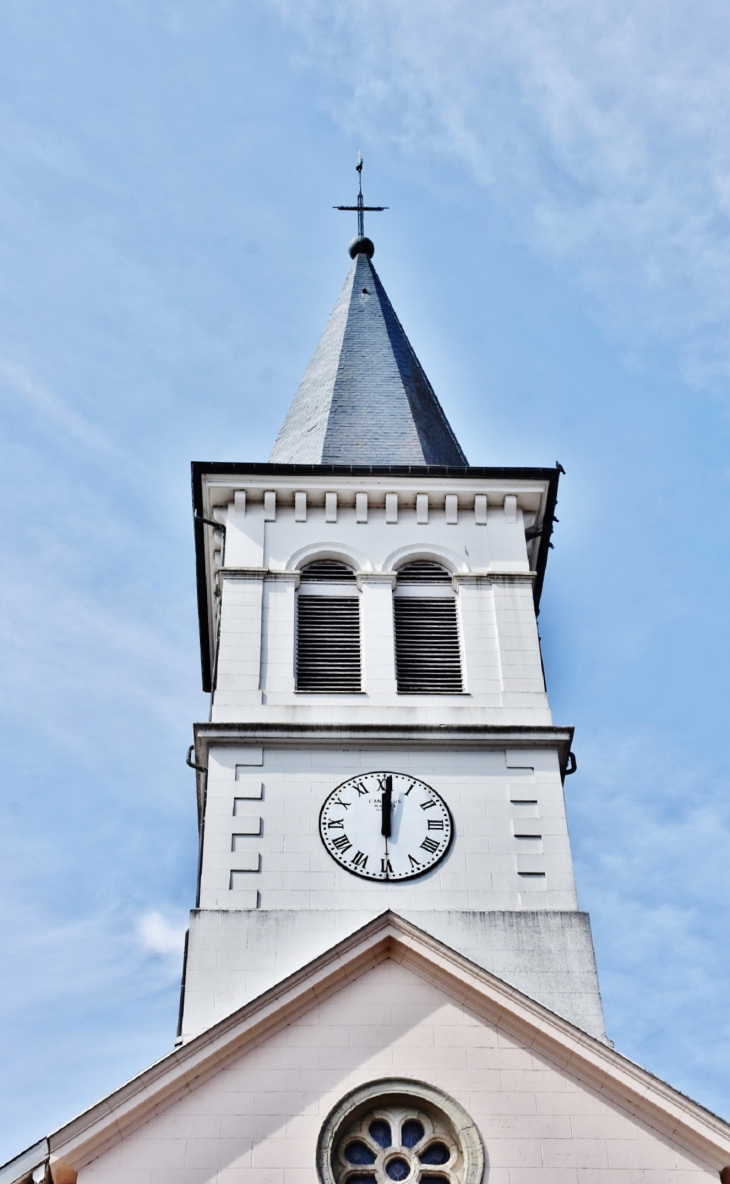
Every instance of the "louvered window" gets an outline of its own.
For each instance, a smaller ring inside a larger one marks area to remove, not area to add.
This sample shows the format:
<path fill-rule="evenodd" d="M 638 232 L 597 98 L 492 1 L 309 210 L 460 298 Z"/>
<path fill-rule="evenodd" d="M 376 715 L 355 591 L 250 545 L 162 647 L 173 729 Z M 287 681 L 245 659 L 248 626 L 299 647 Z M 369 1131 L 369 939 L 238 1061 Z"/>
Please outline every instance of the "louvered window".
<path fill-rule="evenodd" d="M 438 564 L 415 562 L 399 570 L 394 604 L 397 686 L 399 693 L 416 694 L 459 694 L 463 690 L 456 602 L 454 595 L 443 586 L 451 582 L 450 574 Z"/>
<path fill-rule="evenodd" d="M 351 568 L 341 562 L 330 560 L 319 560 L 306 565 L 301 571 L 301 583 L 355 583 L 355 573 Z"/>
<path fill-rule="evenodd" d="M 332 561 L 318 561 L 303 568 L 297 602 L 297 690 L 313 693 L 356 693 L 361 691 L 360 629 L 358 593 L 341 586 L 355 583 L 354 571 L 343 564 Z"/>
<path fill-rule="evenodd" d="M 406 565 L 399 570 L 397 578 L 398 586 L 417 584 L 446 584 L 451 585 L 451 573 L 441 565 L 428 561 L 415 561 Z"/>

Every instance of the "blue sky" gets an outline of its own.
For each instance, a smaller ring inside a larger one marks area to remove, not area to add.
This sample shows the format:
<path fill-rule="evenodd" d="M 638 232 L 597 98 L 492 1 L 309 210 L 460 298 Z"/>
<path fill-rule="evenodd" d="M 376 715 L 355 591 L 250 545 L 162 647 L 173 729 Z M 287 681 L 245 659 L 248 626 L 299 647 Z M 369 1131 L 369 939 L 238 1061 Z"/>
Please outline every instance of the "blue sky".
<path fill-rule="evenodd" d="M 350 218 L 330 208 L 353 199 L 357 150 L 366 156 L 365 197 L 391 208 L 370 221 L 379 273 L 472 464 L 564 464 L 560 503 L 540 622 L 555 722 L 575 725 L 579 772 L 565 784 L 581 902 L 591 912 L 608 1028 L 619 1049 L 720 1114 L 730 1118 L 728 701 L 728 561 L 730 314 L 730 145 L 728 141 L 730 10 L 718 2 L 582 0 L 298 0 L 84 0 L 7 0 L 0 13 L 0 383 L 2 478 L 2 894 L 0 1160 L 10 1156 L 169 1049 L 174 1034 L 185 915 L 193 901 L 196 847 L 193 776 L 183 763 L 193 721 L 207 715 L 198 672 L 189 460 L 264 460 L 346 273 Z"/>

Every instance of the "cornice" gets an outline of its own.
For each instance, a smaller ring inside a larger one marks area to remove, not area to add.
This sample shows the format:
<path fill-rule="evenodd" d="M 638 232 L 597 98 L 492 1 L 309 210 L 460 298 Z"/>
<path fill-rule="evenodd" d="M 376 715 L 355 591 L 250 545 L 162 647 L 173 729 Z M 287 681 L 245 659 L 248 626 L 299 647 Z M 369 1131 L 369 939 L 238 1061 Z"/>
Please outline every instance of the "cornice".
<path fill-rule="evenodd" d="M 259 567 L 241 568 L 223 567 L 218 570 L 217 575 L 219 579 L 243 581 L 279 581 L 293 584 L 294 588 L 298 588 L 301 574 L 299 570 L 282 570 Z"/>
<path fill-rule="evenodd" d="M 402 742 L 441 745 L 446 740 L 450 743 L 496 749 L 518 745 L 522 748 L 562 748 L 573 741 L 574 728 L 549 725 L 509 725 L 489 724 L 477 725 L 435 724 L 333 723 L 243 722 L 207 721 L 193 724 L 196 740 L 207 747 L 212 743 L 228 745 L 239 744 L 279 744 L 320 743 L 326 745 L 357 742 L 398 744 Z"/>
<path fill-rule="evenodd" d="M 395 588 L 396 584 L 397 574 L 395 571 L 361 571 L 356 573 L 357 586 L 362 590 L 365 584 L 374 585 L 374 584 L 385 585 L 390 588 Z"/>
<path fill-rule="evenodd" d="M 262 580 L 272 574 L 268 568 L 262 567 L 237 568 L 224 566 L 217 569 L 217 574 L 218 578 L 236 579 L 243 580 Z"/>
<path fill-rule="evenodd" d="M 575 728 L 546 725 L 506 725 L 490 724 L 478 725 L 426 724 L 340 723 L 260 721 L 252 722 L 207 721 L 193 724 L 195 762 L 205 769 L 208 763 L 208 753 L 211 745 L 227 747 L 253 745 L 267 747 L 300 747 L 341 748 L 345 746 L 391 748 L 405 746 L 469 748 L 497 751 L 517 747 L 521 750 L 550 750 L 557 753 L 561 777 L 566 775 Z M 205 776 L 203 772 L 196 774 L 200 803 Z"/>
<path fill-rule="evenodd" d="M 452 575 L 452 584 L 456 588 L 462 585 L 474 585 L 498 583 L 525 583 L 532 584 L 536 578 L 535 571 L 494 571 L 488 570 L 476 572 L 457 572 Z M 220 567 L 217 573 L 219 579 L 245 580 L 256 581 L 267 580 L 289 582 L 298 588 L 301 574 L 298 570 L 283 570 L 260 567 L 239 568 L 229 567 Z M 362 589 L 364 584 L 385 584 L 392 588 L 396 585 L 397 571 L 383 571 L 363 570 L 356 573 L 357 585 Z"/>
<path fill-rule="evenodd" d="M 498 583 L 518 583 L 533 584 L 538 574 L 534 571 L 493 571 L 489 570 L 480 572 L 457 572 L 452 575 L 452 584 L 456 590 L 462 585 L 475 586 Z"/>
<path fill-rule="evenodd" d="M 542 482 L 554 480 L 559 471 L 555 468 L 522 466 L 512 467 L 486 466 L 395 465 L 273 464 L 261 462 L 192 462 L 193 477 L 207 477 L 258 478 L 262 480 L 310 477 L 320 482 L 328 477 L 341 478 L 393 477 L 397 478 L 426 479 L 471 480 L 538 481 Z"/>

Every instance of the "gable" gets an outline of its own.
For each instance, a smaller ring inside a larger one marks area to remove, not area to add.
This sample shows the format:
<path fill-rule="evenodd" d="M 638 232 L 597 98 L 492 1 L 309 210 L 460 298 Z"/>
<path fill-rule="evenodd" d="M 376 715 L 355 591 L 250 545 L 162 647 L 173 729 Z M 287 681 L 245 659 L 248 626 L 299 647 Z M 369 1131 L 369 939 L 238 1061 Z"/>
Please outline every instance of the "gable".
<path fill-rule="evenodd" d="M 453 993 L 402 962 L 386 956 L 244 1052 L 235 1055 L 200 1082 L 190 1082 L 184 1092 L 79 1170 L 79 1184 L 184 1184 L 221 1180 L 221 1184 L 286 1184 L 316 1181 L 315 1156 L 320 1129 L 328 1113 L 348 1091 L 379 1078 L 403 1077 L 431 1083 L 453 1097 L 471 1114 L 485 1148 L 488 1184 L 567 1184 L 605 1179 L 630 1184 L 640 1180 L 718 1181 L 717 1169 L 642 1119 L 510 1030 L 510 1024 L 485 1018 Z"/>

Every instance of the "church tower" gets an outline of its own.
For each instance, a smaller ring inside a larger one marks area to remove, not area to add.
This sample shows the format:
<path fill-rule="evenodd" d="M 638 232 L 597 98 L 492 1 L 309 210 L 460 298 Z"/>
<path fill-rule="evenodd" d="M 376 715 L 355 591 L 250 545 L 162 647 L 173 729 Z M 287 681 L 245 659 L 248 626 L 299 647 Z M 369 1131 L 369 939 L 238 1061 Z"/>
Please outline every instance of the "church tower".
<path fill-rule="evenodd" d="M 195 463 L 193 485 L 202 670 L 211 701 L 209 721 L 197 724 L 187 761 L 196 769 L 200 838 L 198 896 L 188 935 L 177 1042 L 166 1056 L 0 1168 L 0 1184 L 718 1184 L 730 1184 L 730 1126 L 616 1052 L 605 1035 L 588 917 L 578 909 L 563 795 L 564 777 L 574 769 L 571 728 L 553 724 L 544 681 L 536 623 L 556 503 L 559 469 L 470 467 L 372 265 L 373 245 L 363 234 L 361 194 L 350 271 L 267 463 Z"/>
<path fill-rule="evenodd" d="M 553 724 L 545 686 L 536 622 L 557 495 L 559 470 L 470 467 L 372 264 L 373 243 L 361 234 L 351 245 L 352 266 L 266 464 L 194 464 L 193 477 L 203 678 L 211 697 L 210 721 L 195 727 L 201 845 L 199 895 L 189 934 L 179 1039 L 184 1042 L 389 909 L 600 1039 L 605 1035 L 588 917 L 577 906 L 562 782 L 571 765 L 571 728 Z"/>

